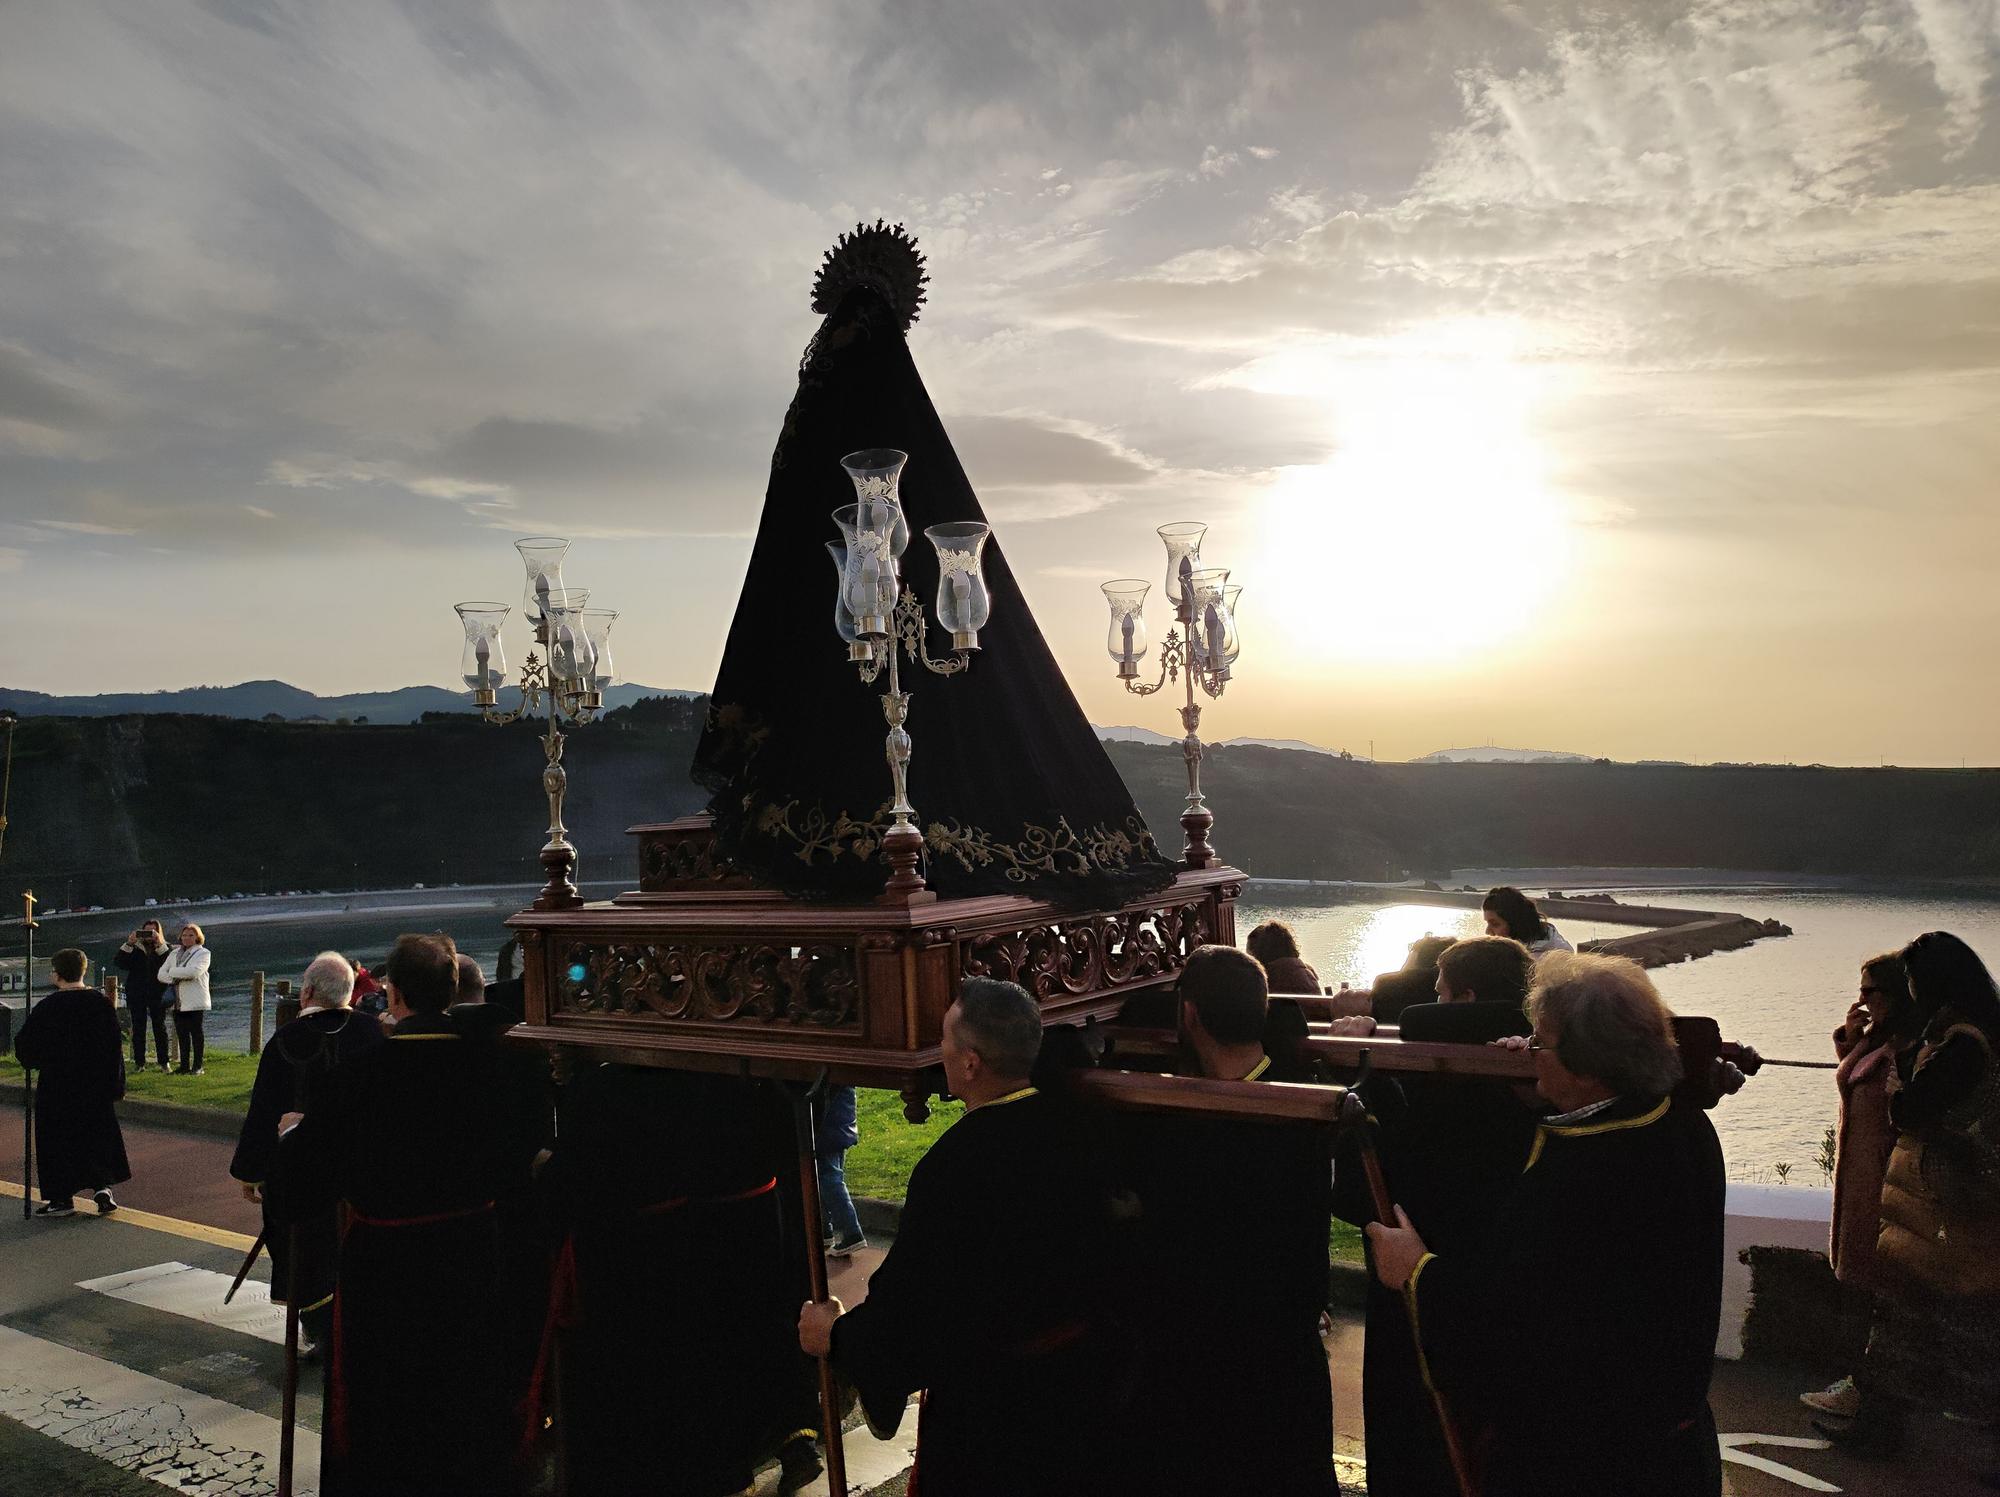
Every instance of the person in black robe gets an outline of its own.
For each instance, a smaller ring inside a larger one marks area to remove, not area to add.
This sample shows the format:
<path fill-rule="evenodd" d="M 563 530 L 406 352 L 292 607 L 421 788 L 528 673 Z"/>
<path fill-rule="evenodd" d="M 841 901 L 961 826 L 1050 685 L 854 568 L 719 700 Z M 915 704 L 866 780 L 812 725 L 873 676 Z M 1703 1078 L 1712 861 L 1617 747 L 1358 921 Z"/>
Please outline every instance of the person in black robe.
<path fill-rule="evenodd" d="M 509 1399 L 519 1405 L 528 1395 L 542 1341 L 548 1302 L 550 1244 L 535 1200 L 533 1170 L 537 1157 L 554 1142 L 555 1090 L 549 1054 L 538 1046 L 510 1044 L 504 1037 L 521 1020 L 518 1012 L 488 997 L 492 990 L 475 958 L 458 954 L 455 1000 L 445 1015 L 459 1035 L 494 1049 L 494 1060 L 506 1097 L 503 1115 L 521 1132 L 504 1149 L 515 1170 L 496 1198 L 496 1219 L 499 1236 L 501 1292 L 496 1308 Z"/>
<path fill-rule="evenodd" d="M 1681 1071 L 1670 1016 L 1646 975 L 1630 960 L 1562 953 L 1543 958 L 1529 1003 L 1534 1038 L 1509 1042 L 1535 1053 L 1538 1090 L 1559 1112 L 1540 1123 L 1524 1172 L 1478 1243 L 1457 1252 L 1435 1252 L 1403 1213 L 1398 1225 L 1367 1227 L 1377 1277 L 1407 1300 L 1431 1375 L 1445 1387 L 1486 1497 L 1714 1497 L 1722 1491 L 1718 1445 L 1707 1395 L 1720 1316 L 1725 1178 L 1719 1142 L 1698 1101 L 1673 1096 Z"/>
<path fill-rule="evenodd" d="M 909 1396 L 922 1389 L 915 1485 L 926 1497 L 1094 1497 L 1127 1489 L 1114 1442 L 1129 1369 L 1129 1349 L 1108 1316 L 1118 1229 L 1111 1175 L 1084 1119 L 1028 1082 L 1041 1044 L 1040 1016 L 1032 999 L 1015 984 L 967 978 L 943 1025 L 943 1058 L 949 1088 L 968 1108 L 912 1171 L 897 1237 L 858 1306 L 845 1312 L 837 1300 L 807 1303 L 799 1313 L 799 1343 L 809 1355 L 830 1354 L 837 1370 L 852 1381 L 877 1432 L 894 1427 Z"/>
<path fill-rule="evenodd" d="M 786 1237 L 779 1178 L 797 1172 L 788 1104 L 772 1082 L 607 1064 L 584 1072 L 564 1090 L 560 1136 L 536 1183 L 544 1206 L 562 1239 L 552 1324 L 562 1326 L 560 1424 L 568 1490 L 580 1497 L 643 1491 L 665 1497 L 720 1497 L 746 1488 L 765 1453 L 786 1450 L 785 1491 L 796 1490 L 820 1470 L 812 1449 L 821 1421 L 813 1366 L 799 1349 L 793 1324 L 804 1248 L 796 1229 Z"/>
<path fill-rule="evenodd" d="M 380 1046 L 386 1035 L 374 1017 L 351 1008 L 354 970 L 341 954 L 324 951 L 309 964 L 300 982 L 300 1016 L 279 1029 L 261 1053 L 249 1105 L 230 1167 L 231 1176 L 242 1183 L 246 1198 L 263 1204 L 265 1244 L 272 1263 L 270 1294 L 275 1303 L 298 1302 L 307 1355 L 319 1350 L 330 1330 L 338 1251 L 338 1225 L 331 1205 L 293 1226 L 284 1224 L 266 1189 L 278 1162 L 280 1121 L 286 1114 L 310 1112 L 316 1093 L 339 1066 Z M 291 1247 L 296 1238 L 299 1250 L 295 1260 Z"/>
<path fill-rule="evenodd" d="M 502 1079 L 496 1046 L 466 1038 L 444 1014 L 455 990 L 456 951 L 448 936 L 403 936 L 393 949 L 384 972 L 395 1029 L 384 1044 L 333 1071 L 304 1114 L 285 1117 L 276 1179 L 287 1220 L 304 1220 L 339 1200 L 349 1208 L 334 1301 L 322 1437 L 322 1491 L 334 1497 L 508 1492 L 514 1485 L 514 1456 L 524 1444 L 509 1401 L 499 1317 L 493 1312 L 500 1290 L 496 1201 L 519 1176 L 533 1121 L 509 1115 L 516 1101 Z"/>
<path fill-rule="evenodd" d="M 1237 1491 L 1284 1497 L 1331 1497 L 1335 1490 L 1331 1378 L 1318 1323 L 1327 1306 L 1332 1137 L 1323 1126 L 1168 1116 L 1130 1119 L 1125 1156 L 1139 1197 L 1145 1246 L 1138 1281 L 1151 1312 L 1142 1321 L 1141 1388 L 1129 1439 L 1143 1491 L 1199 1497 Z M 1206 1077 L 1269 1081 L 1273 1066 L 1263 1047 L 1268 1012 L 1264 973 L 1255 959 L 1231 947 L 1209 946 L 1192 953 L 1179 979 L 1182 1029 Z"/>
<path fill-rule="evenodd" d="M 1433 1251 L 1443 1254 L 1469 1250 L 1482 1243 L 1520 1175 L 1534 1137 L 1538 1113 L 1517 1096 L 1514 1084 L 1489 1078 L 1380 1074 L 1363 1086 L 1370 1112 L 1378 1121 L 1377 1149 L 1390 1189 Z M 1457 1497 L 1457 1489 L 1401 1297 L 1371 1278 L 1365 1312 L 1363 1391 L 1369 1497 Z M 1511 946 L 1521 959 L 1510 979 L 1490 973 L 1481 977 L 1487 991 L 1513 995 L 1485 1002 L 1467 987 L 1467 1000 L 1419 1004 L 1401 1011 L 1401 1035 L 1408 1041 L 1478 1045 L 1530 1032 L 1522 1006 L 1531 965 L 1517 942 L 1482 939 L 1460 945 Z M 1339 1153 L 1336 1199 L 1340 1216 L 1362 1227 L 1375 1219 L 1357 1151 L 1344 1146 Z M 1454 970 L 1448 951 L 1439 981 Z"/>
<path fill-rule="evenodd" d="M 884 757 L 883 682 L 863 685 L 831 625 L 808 626 L 797 604 L 832 596 L 836 584 L 821 543 L 840 539 L 830 512 L 854 500 L 841 458 L 861 448 L 895 448 L 909 454 L 899 491 L 909 541 L 901 563 L 903 580 L 934 620 L 940 568 L 926 526 L 985 518 L 911 357 L 905 334 L 924 300 L 922 258 L 901 228 L 878 225 L 842 237 L 820 272 L 812 306 L 825 318 L 802 359 L 797 392 L 776 443 L 761 520 L 691 773 L 710 792 L 717 850 L 732 866 L 765 884 L 818 897 L 865 898 L 881 893 L 886 871 L 878 853 L 893 789 Z M 1074 906 L 1112 908 L 1170 885 L 1176 869 L 1163 857 L 1042 636 L 996 536 L 984 548 L 984 573 L 992 605 L 969 670 L 947 682 L 906 661 L 901 683 L 914 691 L 908 726 L 915 745 L 907 782 L 924 836 L 928 885 L 942 895 L 1018 893 Z M 932 627 L 932 653 L 946 654 L 951 637 Z"/>
<path fill-rule="evenodd" d="M 83 985 L 88 962 L 82 950 L 59 950 L 50 961 L 57 991 L 31 1004 L 15 1040 L 15 1053 L 22 1066 L 38 1072 L 35 1096 L 34 1137 L 43 1203 L 34 1213 L 40 1218 L 72 1215 L 76 1193 L 93 1192 L 100 1214 L 117 1209 L 110 1187 L 131 1178 L 115 1102 L 124 1095 L 122 1036 L 111 1000 L 100 990 Z"/>

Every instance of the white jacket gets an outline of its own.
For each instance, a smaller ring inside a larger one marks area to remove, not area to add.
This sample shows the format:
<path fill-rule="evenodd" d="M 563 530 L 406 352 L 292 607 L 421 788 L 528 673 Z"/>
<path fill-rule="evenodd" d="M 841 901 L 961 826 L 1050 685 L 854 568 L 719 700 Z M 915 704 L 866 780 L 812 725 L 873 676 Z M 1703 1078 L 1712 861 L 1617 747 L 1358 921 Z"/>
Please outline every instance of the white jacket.
<path fill-rule="evenodd" d="M 159 970 L 159 981 L 172 987 L 175 1007 L 180 1011 L 209 1010 L 212 1006 L 208 974 L 212 958 L 210 952 L 204 945 L 185 949 L 175 946 Z"/>

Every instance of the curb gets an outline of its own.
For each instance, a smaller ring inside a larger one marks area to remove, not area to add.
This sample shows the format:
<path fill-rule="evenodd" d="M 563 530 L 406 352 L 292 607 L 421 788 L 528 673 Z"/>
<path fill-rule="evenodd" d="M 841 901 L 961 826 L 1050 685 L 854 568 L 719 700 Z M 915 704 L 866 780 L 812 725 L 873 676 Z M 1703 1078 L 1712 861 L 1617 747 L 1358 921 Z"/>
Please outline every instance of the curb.
<path fill-rule="evenodd" d="M 121 1122 L 207 1136 L 236 1139 L 241 1131 L 243 1114 L 211 1108 L 197 1107 L 139 1098 L 123 1098 L 114 1104 Z M 0 1103 L 17 1108 L 23 1105 L 24 1090 L 18 1083 L 0 1084 Z"/>

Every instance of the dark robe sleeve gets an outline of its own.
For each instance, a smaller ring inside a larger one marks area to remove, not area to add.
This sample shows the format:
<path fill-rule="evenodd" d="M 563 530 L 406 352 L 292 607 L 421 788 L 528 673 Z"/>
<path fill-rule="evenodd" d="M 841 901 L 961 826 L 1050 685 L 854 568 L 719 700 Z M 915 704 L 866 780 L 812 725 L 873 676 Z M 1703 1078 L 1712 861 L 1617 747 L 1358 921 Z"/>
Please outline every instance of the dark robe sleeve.
<path fill-rule="evenodd" d="M 284 1113 L 293 1110 L 295 1070 L 285 1057 L 274 1037 L 273 1043 L 265 1047 L 261 1055 L 250 1101 L 230 1168 L 231 1176 L 240 1181 L 260 1186 L 272 1175 L 278 1151 L 278 1126 Z"/>
<path fill-rule="evenodd" d="M 108 998 L 98 995 L 103 1000 L 94 1005 L 92 1024 L 94 1045 L 105 1084 L 105 1096 L 110 1100 L 122 1099 L 125 1093 L 124 1039 L 115 1008 Z"/>
<path fill-rule="evenodd" d="M 31 1005 L 26 1011 L 23 1022 L 16 1033 L 14 1046 L 17 1059 L 24 1068 L 41 1069 L 44 1065 L 48 1049 L 47 1036 L 48 1023 L 38 1005 Z"/>
<path fill-rule="evenodd" d="M 951 1224 L 956 1215 L 948 1171 L 931 1168 L 936 1149 L 913 1172 L 895 1243 L 869 1281 L 867 1298 L 835 1323 L 831 1350 L 835 1364 L 854 1381 L 870 1404 L 898 1404 L 934 1380 L 949 1351 L 954 1330 L 962 1326 L 963 1316 L 954 1314 L 952 1266 L 957 1257 Z"/>
<path fill-rule="evenodd" d="M 271 1219 L 288 1224 L 303 1222 L 333 1207 L 343 1193 L 349 1148 L 365 1146 L 361 1120 L 354 1119 L 341 1072 L 325 1078 L 303 1120 L 278 1140 L 274 1168 L 266 1183 L 266 1200 Z"/>

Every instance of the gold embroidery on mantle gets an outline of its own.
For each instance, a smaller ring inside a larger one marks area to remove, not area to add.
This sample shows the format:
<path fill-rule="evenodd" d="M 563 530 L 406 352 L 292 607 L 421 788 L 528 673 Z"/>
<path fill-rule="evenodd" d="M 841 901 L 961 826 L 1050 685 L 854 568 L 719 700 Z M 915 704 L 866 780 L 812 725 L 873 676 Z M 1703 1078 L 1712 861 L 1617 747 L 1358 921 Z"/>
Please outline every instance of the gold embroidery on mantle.
<path fill-rule="evenodd" d="M 1006 844 L 985 830 L 952 822 L 932 821 L 925 833 L 926 846 L 934 855 L 950 857 L 969 872 L 997 864 L 1007 880 L 1023 884 L 1036 874 L 1087 875 L 1098 870 L 1122 870 L 1154 854 L 1156 844 L 1135 818 L 1128 818 L 1126 830 L 1113 830 L 1100 824 L 1080 834 L 1061 816 L 1054 829 L 1028 824 L 1020 841 Z M 869 821 L 860 820 L 844 811 L 831 815 L 820 807 L 802 808 L 796 799 L 767 805 L 754 817 L 756 831 L 775 840 L 795 844 L 794 855 L 809 865 L 822 851 L 834 859 L 848 854 L 865 861 L 875 856 L 891 819 L 886 801 Z"/>

